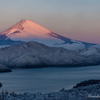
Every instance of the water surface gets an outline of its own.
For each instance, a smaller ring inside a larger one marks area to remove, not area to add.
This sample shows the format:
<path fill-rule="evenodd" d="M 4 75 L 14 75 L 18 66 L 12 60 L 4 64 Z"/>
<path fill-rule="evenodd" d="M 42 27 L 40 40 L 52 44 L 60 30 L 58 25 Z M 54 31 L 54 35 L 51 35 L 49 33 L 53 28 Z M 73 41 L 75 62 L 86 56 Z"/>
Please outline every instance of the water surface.
<path fill-rule="evenodd" d="M 99 66 L 95 66 L 79 67 L 57 67 L 41 68 L 25 69 L 13 69 L 12 72 L 8 73 L 0 73 L 0 81 L 3 85 L 2 89 L 1 87 L 0 90 L 1 92 L 3 88 L 4 89 L 5 89 L 12 92 L 13 91 L 17 93 L 22 93 L 27 91 L 32 92 L 38 91 L 41 92 L 47 92 L 58 91 L 64 87 L 65 89 L 69 89 L 71 88 L 79 82 L 90 79 L 100 79 L 100 64 Z"/>

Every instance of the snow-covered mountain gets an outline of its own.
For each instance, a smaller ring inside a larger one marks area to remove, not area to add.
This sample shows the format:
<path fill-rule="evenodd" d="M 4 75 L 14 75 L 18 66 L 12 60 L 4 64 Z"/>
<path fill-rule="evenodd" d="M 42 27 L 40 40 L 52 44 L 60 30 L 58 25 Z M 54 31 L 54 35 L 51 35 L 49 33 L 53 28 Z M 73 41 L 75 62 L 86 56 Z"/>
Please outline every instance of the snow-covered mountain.
<path fill-rule="evenodd" d="M 88 47 L 94 45 L 96 44 L 93 44 L 89 43 L 73 40 L 68 38 L 57 34 L 37 24 L 30 20 L 23 20 L 19 21 L 19 22 L 8 29 L 0 33 L 0 44 L 7 45 L 7 42 L 9 46 L 10 45 L 15 43 L 18 44 L 16 43 L 21 43 L 21 41 L 26 42 L 30 41 L 34 41 L 45 44 L 46 45 L 54 47 L 63 47 L 68 49 L 71 50 L 84 49 L 82 48 Z M 10 44 L 9 42 L 10 40 Z M 14 40 L 14 43 L 13 42 Z"/>
<path fill-rule="evenodd" d="M 3 48 L 0 49 L 0 64 L 7 66 L 11 68 L 26 67 L 42 67 L 46 66 L 44 67 L 53 66 L 66 66 L 64 67 L 69 66 L 80 66 L 87 65 L 87 59 L 79 55 L 74 51 L 71 51 L 61 47 L 49 47 L 43 44 L 42 44 L 35 42 L 26 42 L 28 43 L 18 44 L 20 45 L 15 45 Z"/>
<path fill-rule="evenodd" d="M 22 67 L 22 68 L 26 67 L 30 68 L 28 67 L 40 67 L 57 66 L 61 66 L 59 67 L 63 66 L 65 67 L 70 66 L 68 67 L 75 66 L 80 66 L 95 65 L 100 64 L 100 49 L 98 49 L 98 56 L 96 53 L 95 57 L 93 53 L 88 56 L 85 56 L 87 55 L 80 53 L 83 51 L 78 51 L 78 52 L 65 49 L 66 48 L 58 47 L 49 47 L 43 44 L 35 42 L 31 41 L 33 42 L 22 43 L 24 44 L 15 45 L 3 48 L 0 49 L 0 64 L 1 64 L 8 67 L 13 68 L 17 68 Z"/>
<path fill-rule="evenodd" d="M 100 55 L 100 49 L 96 48 L 91 47 L 93 48 L 89 48 L 83 49 L 78 51 L 79 54 L 83 56 L 87 56 L 90 57 L 88 56 L 96 55 L 96 56 Z"/>
<path fill-rule="evenodd" d="M 87 58 L 89 63 L 92 62 L 97 65 L 100 65 L 100 48 L 96 48 L 92 47 L 90 48 L 88 48 L 80 50 L 77 51 L 78 54 L 86 58 Z"/>

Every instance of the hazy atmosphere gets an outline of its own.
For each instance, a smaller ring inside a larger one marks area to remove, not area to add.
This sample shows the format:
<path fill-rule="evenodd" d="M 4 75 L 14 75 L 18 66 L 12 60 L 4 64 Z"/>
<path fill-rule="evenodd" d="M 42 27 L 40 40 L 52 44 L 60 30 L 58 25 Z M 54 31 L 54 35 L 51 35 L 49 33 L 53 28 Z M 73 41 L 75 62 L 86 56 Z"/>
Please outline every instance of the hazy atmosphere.
<path fill-rule="evenodd" d="M 96 43 L 100 43 L 100 4 L 100 0 L 0 0 L 0 32 L 10 27 L 22 19 L 29 19 L 35 22 L 52 31 L 59 34 L 73 39 L 89 42 Z"/>
<path fill-rule="evenodd" d="M 100 96 L 100 0 L 0 0 L 0 100 L 91 100 L 99 100 Z"/>

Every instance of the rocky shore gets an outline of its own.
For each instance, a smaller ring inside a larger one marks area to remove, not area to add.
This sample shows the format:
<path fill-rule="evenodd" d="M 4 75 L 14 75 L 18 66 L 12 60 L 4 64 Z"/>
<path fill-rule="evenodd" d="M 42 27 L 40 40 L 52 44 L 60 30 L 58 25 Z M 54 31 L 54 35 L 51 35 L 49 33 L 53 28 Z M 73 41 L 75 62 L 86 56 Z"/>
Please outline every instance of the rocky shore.
<path fill-rule="evenodd" d="M 6 92 L 8 91 L 2 91 L 2 93 L 0 93 L 0 100 L 100 100 L 100 82 L 99 82 L 100 80 L 88 80 L 90 81 L 86 81 L 79 83 L 75 86 L 78 86 L 68 90 L 66 90 L 64 88 L 60 90 L 58 91 L 60 92 L 57 92 L 43 93 L 37 92 L 31 93 L 27 92 L 22 94 L 17 94 L 13 92 L 11 93 Z"/>

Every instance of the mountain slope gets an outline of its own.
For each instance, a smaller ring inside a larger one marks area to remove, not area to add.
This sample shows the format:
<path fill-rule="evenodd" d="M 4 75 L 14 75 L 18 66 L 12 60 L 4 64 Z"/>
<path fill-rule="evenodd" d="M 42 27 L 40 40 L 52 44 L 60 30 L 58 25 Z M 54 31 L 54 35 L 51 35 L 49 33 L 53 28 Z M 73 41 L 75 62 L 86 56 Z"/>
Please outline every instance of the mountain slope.
<path fill-rule="evenodd" d="M 49 47 L 45 45 L 35 42 L 27 42 L 27 43 L 16 45 L 8 47 L 2 48 L 0 50 L 0 64 L 13 68 L 18 67 L 42 67 L 47 66 L 45 67 L 50 66 L 79 66 L 84 65 L 84 61 L 86 62 L 84 58 L 73 51 L 70 51 L 66 49 L 62 48 Z"/>
<path fill-rule="evenodd" d="M 22 68 L 26 67 L 30 68 L 28 67 L 40 67 L 57 66 L 61 66 L 59 67 L 63 66 L 65 67 L 70 66 L 68 67 L 75 66 L 80 66 L 93 65 L 100 64 L 100 60 L 97 58 L 100 58 L 100 55 L 94 59 L 90 59 L 94 57 L 94 55 L 92 56 L 91 54 L 91 57 L 87 57 L 82 55 L 81 54 L 74 51 L 71 51 L 61 47 L 49 47 L 43 44 L 35 42 L 29 42 L 21 44 L 8 47 L 2 48 L 0 50 L 0 64 L 7 66 L 11 68 L 17 68 L 22 67 Z"/>
<path fill-rule="evenodd" d="M 19 21 L 19 22 L 8 29 L 0 33 L 0 39 L 6 40 L 10 39 L 14 41 L 24 41 L 22 42 L 34 41 L 45 44 L 46 45 L 54 47 L 63 47 L 68 49 L 71 50 L 84 49 L 82 48 L 88 47 L 94 45 L 94 44 L 84 42 L 78 41 L 73 40 L 63 36 L 57 34 L 35 23 L 30 20 L 23 20 Z"/>
<path fill-rule="evenodd" d="M 78 50 L 77 53 L 82 56 L 88 59 L 89 59 L 88 62 L 92 62 L 96 64 L 100 65 L 100 48 L 95 48 L 91 47 L 93 48 L 87 48 L 82 50 Z"/>

